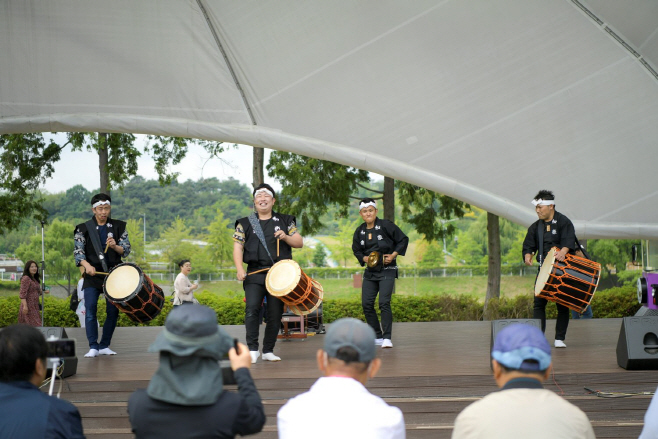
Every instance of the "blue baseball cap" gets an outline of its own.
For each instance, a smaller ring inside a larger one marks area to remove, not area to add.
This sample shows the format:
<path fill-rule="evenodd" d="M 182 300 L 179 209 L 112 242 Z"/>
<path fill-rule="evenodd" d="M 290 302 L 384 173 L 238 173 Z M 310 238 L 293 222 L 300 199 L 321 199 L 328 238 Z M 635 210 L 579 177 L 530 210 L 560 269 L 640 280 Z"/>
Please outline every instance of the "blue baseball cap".
<path fill-rule="evenodd" d="M 526 371 L 544 371 L 551 365 L 551 350 L 550 345 L 541 330 L 533 326 L 525 324 L 513 324 L 506 327 L 497 334 L 491 355 L 500 364 L 510 369 Z"/>

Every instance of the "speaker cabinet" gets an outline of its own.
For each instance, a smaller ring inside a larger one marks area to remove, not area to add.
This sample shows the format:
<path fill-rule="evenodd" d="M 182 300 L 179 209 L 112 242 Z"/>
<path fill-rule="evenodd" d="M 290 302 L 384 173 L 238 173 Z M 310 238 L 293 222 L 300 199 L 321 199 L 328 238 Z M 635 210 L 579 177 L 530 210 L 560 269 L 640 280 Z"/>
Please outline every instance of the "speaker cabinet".
<path fill-rule="evenodd" d="M 491 353 L 494 343 L 497 334 L 503 329 L 507 326 L 514 324 L 525 324 L 529 325 L 534 326 L 541 330 L 541 319 L 507 319 L 503 320 L 492 320 L 491 331 L 490 347 L 489 352 Z M 492 367 L 491 362 L 490 363 L 490 367 Z"/>
<path fill-rule="evenodd" d="M 37 327 L 42 333 L 46 339 L 46 340 L 52 336 L 58 339 L 68 339 L 65 329 L 62 327 Z M 63 378 L 69 377 L 77 373 L 78 357 L 63 359 L 63 370 L 60 376 Z M 50 377 L 52 374 L 52 367 L 49 361 L 49 368 L 47 372 L 47 377 Z"/>
<path fill-rule="evenodd" d="M 641 317 L 627 317 L 623 318 L 616 351 L 618 365 L 623 368 L 629 370 L 658 370 L 658 316 L 643 316 Z"/>

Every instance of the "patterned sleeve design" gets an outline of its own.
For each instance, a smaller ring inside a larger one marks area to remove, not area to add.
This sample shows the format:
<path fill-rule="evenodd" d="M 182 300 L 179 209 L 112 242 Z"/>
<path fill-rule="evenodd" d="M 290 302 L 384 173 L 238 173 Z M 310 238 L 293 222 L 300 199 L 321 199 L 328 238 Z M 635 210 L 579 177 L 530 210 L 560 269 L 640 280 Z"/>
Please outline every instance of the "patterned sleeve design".
<path fill-rule="evenodd" d="M 294 218 L 293 218 L 288 226 L 288 235 L 292 236 L 293 235 L 296 233 L 297 233 L 297 228 L 296 223 Z"/>
<path fill-rule="evenodd" d="M 76 266 L 81 266 L 81 261 L 86 260 L 85 248 L 86 242 L 84 235 L 77 227 L 74 234 L 74 257 Z"/>
<path fill-rule="evenodd" d="M 121 246 L 124 250 L 124 252 L 122 256 L 124 258 L 128 256 L 130 254 L 131 250 L 131 245 L 128 238 L 128 232 L 129 231 L 125 230 L 117 243 L 117 245 Z"/>
<path fill-rule="evenodd" d="M 232 237 L 233 241 L 236 242 L 240 243 L 242 245 L 246 244 L 245 243 L 245 234 L 243 228 L 241 224 L 238 224 Z"/>

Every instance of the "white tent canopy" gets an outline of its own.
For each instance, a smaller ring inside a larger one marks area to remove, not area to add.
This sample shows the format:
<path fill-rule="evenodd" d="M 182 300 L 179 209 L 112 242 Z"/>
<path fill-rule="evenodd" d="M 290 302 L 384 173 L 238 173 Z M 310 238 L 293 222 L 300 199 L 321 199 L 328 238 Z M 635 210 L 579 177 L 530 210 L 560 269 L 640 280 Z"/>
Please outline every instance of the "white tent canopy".
<path fill-rule="evenodd" d="M 658 2 L 651 0 L 285 0 L 86 0 L 0 0 L 0 134 L 49 131 L 128 132 L 193 137 L 265 147 L 338 162 L 410 182 L 457 198 L 526 226 L 536 219 L 530 200 L 540 188 L 556 192 L 557 209 L 573 220 L 580 238 L 658 238 L 658 73 Z"/>

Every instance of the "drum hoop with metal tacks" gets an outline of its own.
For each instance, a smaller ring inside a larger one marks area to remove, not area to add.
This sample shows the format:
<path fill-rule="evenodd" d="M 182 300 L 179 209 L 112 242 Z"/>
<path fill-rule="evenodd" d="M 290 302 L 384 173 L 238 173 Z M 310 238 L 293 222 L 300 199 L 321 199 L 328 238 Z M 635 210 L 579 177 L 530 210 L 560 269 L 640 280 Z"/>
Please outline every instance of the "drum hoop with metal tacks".
<path fill-rule="evenodd" d="M 265 282 L 266 288 L 271 295 L 279 298 L 288 294 L 294 290 L 298 285 L 302 275 L 301 267 L 293 260 L 289 259 L 285 259 L 274 264 L 268 271 Z"/>
<path fill-rule="evenodd" d="M 144 281 L 143 271 L 137 265 L 130 263 L 122 263 L 112 268 L 106 277 L 103 284 L 103 290 L 107 298 L 116 303 L 126 303 L 135 297 L 142 289 Z"/>

